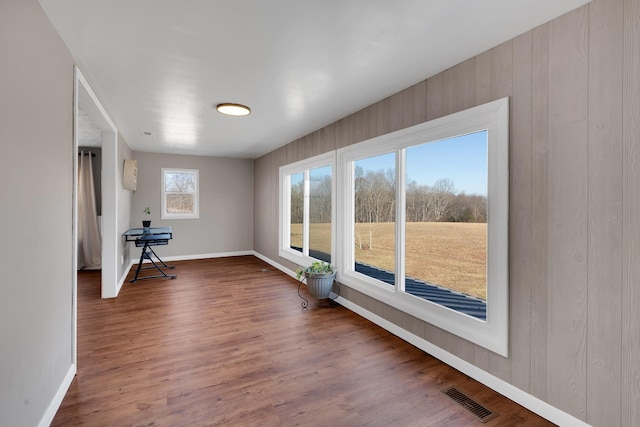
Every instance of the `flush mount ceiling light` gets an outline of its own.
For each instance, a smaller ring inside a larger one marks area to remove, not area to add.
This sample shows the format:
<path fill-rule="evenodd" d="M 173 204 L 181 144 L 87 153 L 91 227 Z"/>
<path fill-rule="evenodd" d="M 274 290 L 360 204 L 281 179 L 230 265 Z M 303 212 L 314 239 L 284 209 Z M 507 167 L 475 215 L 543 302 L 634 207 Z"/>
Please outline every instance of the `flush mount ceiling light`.
<path fill-rule="evenodd" d="M 223 114 L 233 116 L 244 116 L 249 115 L 251 111 L 250 108 L 244 105 L 233 103 L 221 103 L 216 106 L 217 111 Z"/>

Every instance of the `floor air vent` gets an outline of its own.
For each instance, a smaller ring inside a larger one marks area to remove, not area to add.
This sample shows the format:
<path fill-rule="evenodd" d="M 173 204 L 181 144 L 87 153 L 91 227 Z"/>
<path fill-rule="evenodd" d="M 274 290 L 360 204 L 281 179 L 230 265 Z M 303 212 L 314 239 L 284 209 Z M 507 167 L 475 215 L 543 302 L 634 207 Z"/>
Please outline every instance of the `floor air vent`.
<path fill-rule="evenodd" d="M 498 414 L 484 407 L 458 390 L 454 387 L 452 387 L 442 392 L 459 404 L 473 415 L 479 420 L 484 423 L 498 416 Z"/>

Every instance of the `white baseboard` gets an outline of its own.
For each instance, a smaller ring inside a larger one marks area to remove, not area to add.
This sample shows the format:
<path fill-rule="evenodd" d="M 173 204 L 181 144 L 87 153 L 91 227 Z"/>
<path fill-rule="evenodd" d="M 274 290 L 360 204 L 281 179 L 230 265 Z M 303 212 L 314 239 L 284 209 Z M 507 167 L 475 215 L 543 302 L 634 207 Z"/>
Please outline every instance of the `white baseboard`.
<path fill-rule="evenodd" d="M 76 365 L 72 364 L 69 369 L 58 389 L 47 409 L 38 424 L 38 427 L 48 427 L 52 422 L 76 374 Z"/>
<path fill-rule="evenodd" d="M 534 396 L 491 374 L 418 336 L 411 333 L 395 324 L 364 308 L 342 297 L 338 297 L 335 301 L 344 307 L 365 318 L 445 363 L 465 374 L 542 417 L 560 426 L 567 427 L 590 427 L 588 424 Z M 258 253 L 254 253 L 254 255 L 288 275 L 295 277 L 294 272 L 278 263 Z"/>
<path fill-rule="evenodd" d="M 229 257 L 251 255 L 255 253 L 250 250 L 248 251 L 222 252 L 218 253 L 202 254 L 198 254 L 179 256 L 170 256 L 161 258 L 166 261 L 176 261 L 191 260 L 212 258 Z M 148 263 L 148 260 L 144 261 Z"/>
<path fill-rule="evenodd" d="M 252 254 L 258 258 L 271 265 L 286 274 L 294 278 L 296 278 L 296 276 L 295 272 L 276 262 L 255 251 L 252 251 Z"/>
<path fill-rule="evenodd" d="M 250 250 L 246 251 L 242 251 L 226 252 L 203 254 L 180 255 L 176 256 L 163 256 L 161 260 L 170 262 L 173 261 L 177 261 L 192 260 L 214 258 L 226 257 L 241 256 L 252 255 L 256 255 L 254 251 Z M 137 264 L 139 260 L 139 256 L 135 258 L 130 260 L 130 263 L 127 272 L 131 269 L 132 266 Z M 143 264 L 152 262 L 149 260 L 144 258 Z"/>
<path fill-rule="evenodd" d="M 124 273 L 120 279 L 116 289 L 116 297 L 117 297 L 133 265 L 135 264 L 136 260 L 131 259 L 128 266 L 124 269 Z"/>

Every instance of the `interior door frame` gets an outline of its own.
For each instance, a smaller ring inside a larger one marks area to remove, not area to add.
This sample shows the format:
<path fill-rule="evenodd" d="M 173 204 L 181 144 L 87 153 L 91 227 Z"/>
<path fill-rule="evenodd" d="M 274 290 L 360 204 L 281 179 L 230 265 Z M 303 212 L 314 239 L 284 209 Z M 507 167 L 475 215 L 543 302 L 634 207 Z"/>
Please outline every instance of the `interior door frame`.
<path fill-rule="evenodd" d="M 117 296 L 118 289 L 117 268 L 117 250 L 118 238 L 116 230 L 117 210 L 117 156 L 118 132 L 116 127 L 78 66 L 74 66 L 73 128 L 73 215 L 72 234 L 73 254 L 72 261 L 74 274 L 72 288 L 73 309 L 72 314 L 73 344 L 72 353 L 73 363 L 77 365 L 77 277 L 77 273 L 78 199 L 77 191 L 78 181 L 78 158 L 79 136 L 78 132 L 80 103 L 92 109 L 98 126 L 102 129 L 102 160 L 101 169 L 102 177 L 101 182 L 102 204 L 102 251 L 101 298 L 112 298 Z"/>

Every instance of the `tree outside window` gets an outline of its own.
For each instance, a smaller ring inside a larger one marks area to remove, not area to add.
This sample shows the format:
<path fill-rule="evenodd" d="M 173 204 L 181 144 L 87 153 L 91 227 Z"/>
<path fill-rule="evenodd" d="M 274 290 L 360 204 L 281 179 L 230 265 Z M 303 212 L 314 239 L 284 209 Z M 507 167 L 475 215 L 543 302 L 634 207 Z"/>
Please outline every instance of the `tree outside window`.
<path fill-rule="evenodd" d="M 179 218 L 198 218 L 198 170 L 172 169 L 162 169 L 163 190 L 162 197 L 162 219 Z"/>

